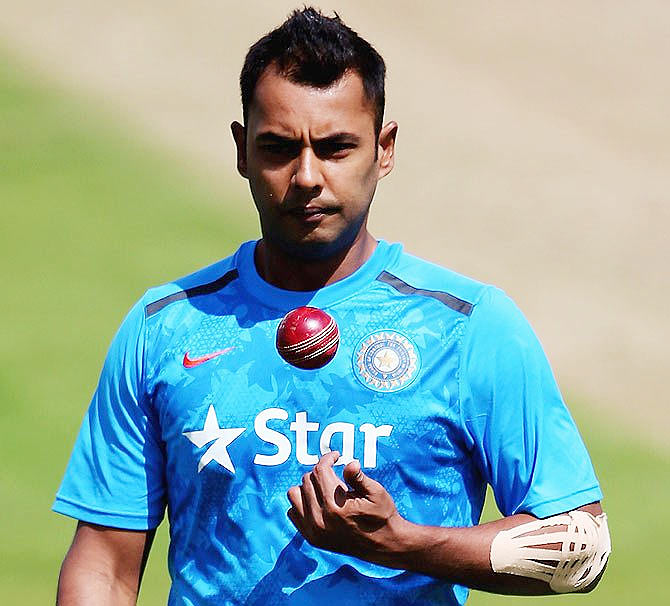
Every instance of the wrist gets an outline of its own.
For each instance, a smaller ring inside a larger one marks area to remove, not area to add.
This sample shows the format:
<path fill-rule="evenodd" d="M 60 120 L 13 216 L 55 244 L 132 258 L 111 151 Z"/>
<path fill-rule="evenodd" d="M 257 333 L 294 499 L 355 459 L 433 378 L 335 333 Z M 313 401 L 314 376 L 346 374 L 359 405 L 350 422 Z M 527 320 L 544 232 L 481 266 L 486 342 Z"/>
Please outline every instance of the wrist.
<path fill-rule="evenodd" d="M 409 521 L 397 513 L 388 521 L 388 528 L 389 532 L 388 541 L 382 554 L 383 561 L 379 563 L 394 568 L 406 570 L 413 570 L 416 566 L 416 558 L 421 552 L 421 538 L 423 527 Z"/>
<path fill-rule="evenodd" d="M 385 564 L 388 566 L 422 574 L 443 578 L 445 570 L 443 570 L 445 554 L 452 553 L 454 545 L 448 545 L 453 538 L 450 528 L 429 526 L 413 523 L 399 516 L 392 526 L 394 532 L 393 553 L 392 552 L 393 564 Z"/>

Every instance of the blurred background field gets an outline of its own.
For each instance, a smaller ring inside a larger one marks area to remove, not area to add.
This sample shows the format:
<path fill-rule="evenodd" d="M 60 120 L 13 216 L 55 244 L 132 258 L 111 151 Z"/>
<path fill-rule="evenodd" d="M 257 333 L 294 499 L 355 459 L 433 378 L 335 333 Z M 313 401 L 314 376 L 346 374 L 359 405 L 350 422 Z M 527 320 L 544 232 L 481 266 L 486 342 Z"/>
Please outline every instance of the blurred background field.
<path fill-rule="evenodd" d="M 147 286 L 174 278 L 232 252 L 241 240 L 255 238 L 258 230 L 244 188 L 229 176 L 216 177 L 216 161 L 206 162 L 184 143 L 184 153 L 169 136 L 157 137 L 129 108 L 126 114 L 90 90 L 77 90 L 24 52 L 16 52 L 12 42 L 0 55 L 0 265 L 3 284 L 0 354 L 0 458 L 0 494 L 3 500 L 0 584 L 3 603 L 37 604 L 52 603 L 59 563 L 71 539 L 74 523 L 49 511 L 83 412 L 95 384 L 106 347 L 125 311 Z M 562 363 L 562 351 L 579 344 L 580 330 L 561 343 L 555 332 L 569 332 L 575 326 L 562 316 L 549 331 L 548 351 L 551 358 L 559 357 L 558 372 L 595 463 L 605 492 L 615 551 L 603 584 L 586 600 L 591 604 L 662 603 L 665 599 L 662 583 L 670 530 L 662 512 L 670 496 L 670 457 L 667 445 L 667 394 L 653 381 L 664 350 L 649 351 L 650 376 L 638 371 L 625 380 L 640 385 L 640 398 L 627 403 L 606 397 L 612 390 L 583 385 L 579 375 Z M 165 563 L 165 527 L 154 548 L 140 598 L 141 604 L 161 604 L 168 590 Z M 543 337 L 549 322 L 538 310 L 541 304 L 520 287 L 524 280 L 533 283 L 537 276 L 527 267 L 517 265 L 515 278 L 502 271 L 499 282 L 513 292 Z M 648 276 L 630 281 L 627 267 L 621 267 L 623 287 L 647 301 L 646 279 L 663 277 L 653 265 Z M 476 271 L 486 255 L 467 266 L 467 238 L 457 235 L 456 269 Z M 505 598 L 474 593 L 471 604 L 537 602 L 543 598 Z M 641 200 L 658 204 L 660 181 L 651 181 L 648 199 L 641 180 Z M 658 244 L 654 235 L 666 215 L 660 214 L 647 243 L 639 239 L 640 250 Z M 282 6 L 264 18 L 274 25 L 287 10 Z M 384 213 L 378 232 L 387 235 L 385 222 L 403 217 Z M 238 116 L 223 114 L 217 127 L 224 136 L 226 122 Z M 631 172 L 641 160 L 641 151 L 630 152 Z M 663 324 L 656 324 L 659 340 L 667 338 Z M 639 344 L 624 340 L 618 346 L 634 350 Z M 640 213 L 649 219 L 653 208 L 642 205 Z M 169 103 L 170 97 L 158 94 L 155 101 Z M 581 598 L 554 598 L 552 604 Z M 641 311 L 633 306 L 625 310 L 630 315 Z M 233 58 L 235 70 L 241 60 L 240 53 Z M 472 171 L 476 172 L 478 157 L 472 157 Z M 508 234 L 499 233 L 500 242 L 507 243 Z M 379 193 L 392 198 L 386 185 Z M 550 273 L 559 261 L 549 259 Z M 665 158 L 666 149 L 658 149 L 658 158 Z M 410 232 L 410 244 L 421 239 Z M 611 383 L 623 380 L 610 373 Z M 564 232 L 568 242 L 577 236 Z M 653 292 L 666 301 L 658 287 Z M 652 324 L 649 317 L 635 321 Z M 496 256 L 493 244 L 487 254 Z"/>
<path fill-rule="evenodd" d="M 0 582 L 4 604 L 43 604 L 52 602 L 59 562 L 72 536 L 73 524 L 48 511 L 88 400 L 93 390 L 108 343 L 130 305 L 150 283 L 162 283 L 233 251 L 241 237 L 254 238 L 256 226 L 234 210 L 214 206 L 215 194 L 204 190 L 166 155 L 142 145 L 128 132 L 84 104 L 56 91 L 40 87 L 4 55 L 0 57 L 0 196 L 3 218 L 0 226 L 3 338 L 0 344 L 0 414 L 3 438 L 0 442 L 1 477 L 0 492 L 3 501 Z M 147 591 L 146 604 L 161 603 Z"/>

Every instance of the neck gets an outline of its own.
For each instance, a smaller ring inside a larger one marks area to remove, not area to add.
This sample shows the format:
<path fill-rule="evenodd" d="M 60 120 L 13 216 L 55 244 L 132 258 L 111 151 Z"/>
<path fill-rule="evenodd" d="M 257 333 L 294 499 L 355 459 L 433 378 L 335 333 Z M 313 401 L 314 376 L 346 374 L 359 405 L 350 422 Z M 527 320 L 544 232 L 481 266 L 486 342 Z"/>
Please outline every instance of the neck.
<path fill-rule="evenodd" d="M 303 291 L 313 291 L 343 279 L 352 274 L 368 260 L 377 246 L 377 241 L 364 229 L 351 246 L 341 252 L 323 259 L 303 259 L 290 255 L 273 245 L 268 240 L 263 239 L 258 243 L 255 253 L 255 262 L 257 270 L 262 278 L 267 282 L 284 290 Z"/>

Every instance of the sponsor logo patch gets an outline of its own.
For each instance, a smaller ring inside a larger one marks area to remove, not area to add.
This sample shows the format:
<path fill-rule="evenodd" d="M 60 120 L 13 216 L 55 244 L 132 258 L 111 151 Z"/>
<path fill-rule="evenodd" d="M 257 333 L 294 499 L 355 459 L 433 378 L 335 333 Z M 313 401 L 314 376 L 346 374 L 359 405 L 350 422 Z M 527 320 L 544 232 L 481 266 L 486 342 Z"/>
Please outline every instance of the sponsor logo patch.
<path fill-rule="evenodd" d="M 413 343 L 405 336 L 395 330 L 381 330 L 368 335 L 361 340 L 354 351 L 353 360 L 354 372 L 361 383 L 372 390 L 380 392 L 393 392 L 407 387 L 417 376 L 420 366 L 420 362 L 417 350 Z"/>

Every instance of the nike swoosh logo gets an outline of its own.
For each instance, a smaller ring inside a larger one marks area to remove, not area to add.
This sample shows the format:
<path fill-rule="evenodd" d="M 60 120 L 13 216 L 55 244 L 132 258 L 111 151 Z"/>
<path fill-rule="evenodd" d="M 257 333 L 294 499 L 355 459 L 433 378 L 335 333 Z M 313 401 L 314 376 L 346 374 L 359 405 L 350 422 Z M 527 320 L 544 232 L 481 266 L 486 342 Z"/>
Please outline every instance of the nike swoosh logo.
<path fill-rule="evenodd" d="M 192 368 L 219 356 L 227 353 L 233 350 L 235 347 L 230 347 L 225 349 L 221 350 L 202 356 L 193 358 L 189 357 L 189 353 L 186 352 L 183 359 L 183 366 L 186 368 Z"/>

